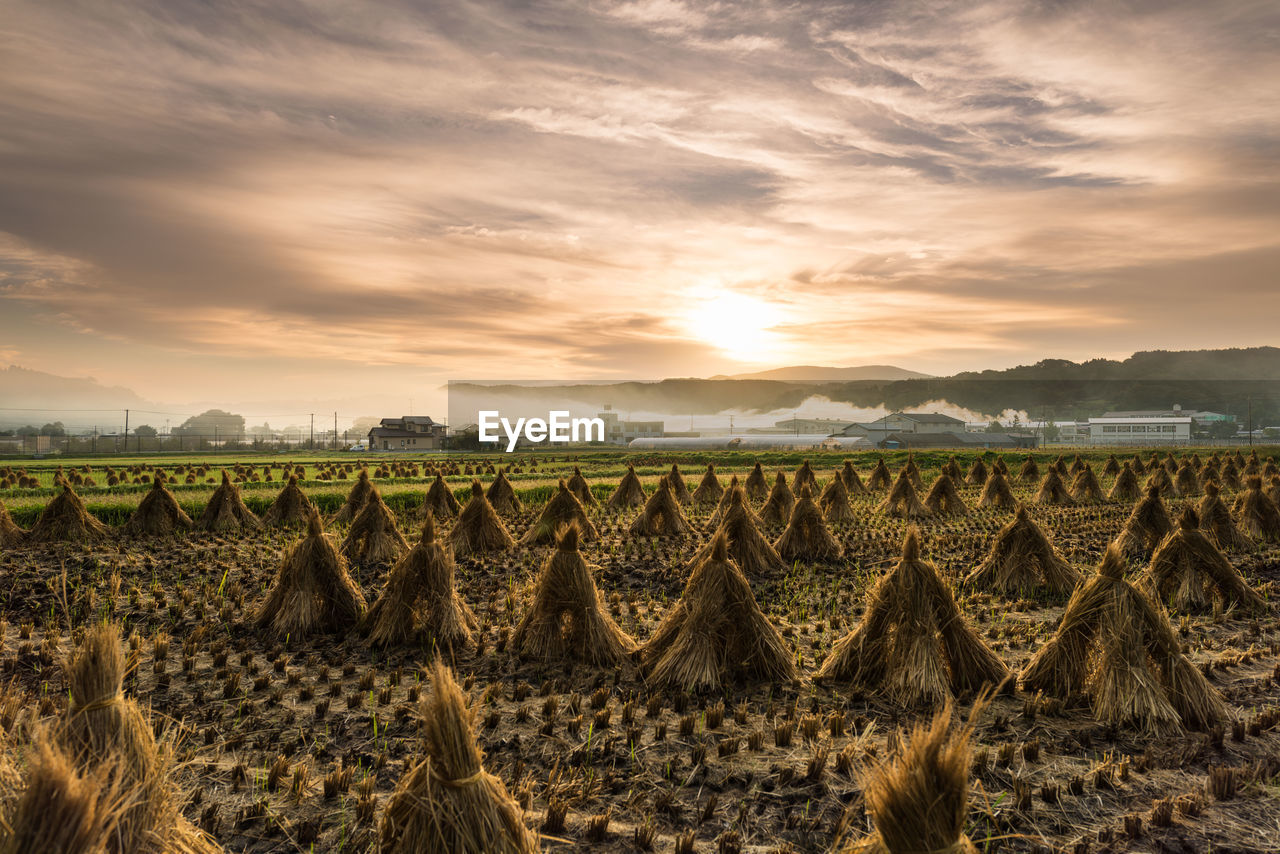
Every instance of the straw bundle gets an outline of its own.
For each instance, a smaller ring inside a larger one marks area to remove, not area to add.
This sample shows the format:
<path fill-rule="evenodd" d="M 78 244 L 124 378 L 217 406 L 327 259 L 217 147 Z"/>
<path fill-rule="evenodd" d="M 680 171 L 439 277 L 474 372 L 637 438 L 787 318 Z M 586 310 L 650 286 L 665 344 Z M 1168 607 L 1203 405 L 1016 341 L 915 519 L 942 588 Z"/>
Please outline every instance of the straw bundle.
<path fill-rule="evenodd" d="M 123 800 L 112 778 L 118 776 L 111 765 L 104 763 L 94 770 L 82 774 L 60 746 L 46 736 L 41 736 L 32 748 L 25 775 L 15 785 L 25 784 L 20 793 L 15 790 L 0 825 L 0 853 L 13 854 L 105 854 L 115 832 Z"/>
<path fill-rule="evenodd" d="M 1009 471 L 1008 466 L 1003 456 L 996 456 L 993 461 L 991 466 L 993 471 L 997 470 L 1007 477 L 1009 476 Z"/>
<path fill-rule="evenodd" d="M 983 508 L 992 507 L 1002 509 L 1012 509 L 1018 505 L 1011 487 L 1005 475 L 998 471 L 993 471 L 985 483 L 978 502 L 978 507 Z"/>
<path fill-rule="evenodd" d="M 998 532 L 986 557 L 965 579 L 965 586 L 976 590 L 997 591 L 1026 596 L 1043 589 L 1054 594 L 1065 594 L 1071 591 L 1079 579 L 1079 575 L 1057 551 L 1040 528 L 1030 517 L 1025 507 L 1020 506 L 1013 519 Z"/>
<path fill-rule="evenodd" d="M 933 515 L 931 510 L 920 501 L 915 488 L 907 472 L 903 470 L 899 474 L 888 496 L 877 506 L 877 510 L 888 515 L 907 518 L 928 517 Z"/>
<path fill-rule="evenodd" d="M 753 501 L 763 501 L 767 499 L 769 492 L 769 488 L 760 463 L 756 462 L 745 483 L 745 491 L 748 498 Z"/>
<path fill-rule="evenodd" d="M 1138 479 L 1131 463 L 1126 461 L 1107 495 L 1108 499 L 1112 501 L 1131 501 L 1137 499 L 1142 493 Z"/>
<path fill-rule="evenodd" d="M 953 481 L 947 474 L 942 473 L 934 481 L 924 499 L 925 506 L 935 515 L 967 515 L 969 511 Z"/>
<path fill-rule="evenodd" d="M 1174 479 L 1175 490 L 1178 495 L 1188 497 L 1200 495 L 1202 490 L 1201 482 L 1198 474 L 1194 467 L 1188 462 L 1183 462 L 1178 469 Z"/>
<path fill-rule="evenodd" d="M 876 491 L 889 489 L 892 483 L 893 479 L 882 457 L 878 458 L 876 464 L 868 478 L 866 485 L 868 491 Z"/>
<path fill-rule="evenodd" d="M 1173 528 L 1172 521 L 1156 487 L 1148 487 L 1146 496 L 1136 504 L 1116 541 L 1124 554 L 1149 555 Z"/>
<path fill-rule="evenodd" d="M 236 531 L 256 531 L 262 529 L 263 524 L 244 503 L 238 484 L 234 483 L 227 472 L 223 469 L 221 484 L 212 495 L 205 507 L 198 524 L 202 530 L 220 533 L 226 533 Z"/>
<path fill-rule="evenodd" d="M 500 779 L 484 770 L 483 755 L 475 737 L 474 716 L 450 670 L 438 660 L 431 667 L 431 694 L 421 703 L 425 758 L 405 773 L 391 796 L 380 823 L 378 849 L 381 854 L 418 854 L 422 852 L 455 852 L 459 854 L 534 854 L 540 849 L 536 837 L 524 824 L 521 809 Z"/>
<path fill-rule="evenodd" d="M 598 506 L 599 502 L 592 493 L 589 484 L 581 472 L 579 467 L 575 465 L 573 474 L 567 484 L 569 490 L 584 507 Z"/>
<path fill-rule="evenodd" d="M 948 701 L 929 724 L 917 723 L 911 731 L 907 744 L 897 753 L 875 761 L 862 775 L 865 802 L 876 827 L 875 835 L 842 849 L 840 854 L 977 854 L 979 850 L 964 833 L 967 813 L 971 759 L 970 743 L 980 708 L 976 705 L 968 723 L 957 730 L 951 729 L 952 704 Z"/>
<path fill-rule="evenodd" d="M 612 619 L 594 583 L 592 571 L 579 551 L 579 532 L 576 523 L 570 522 L 558 529 L 556 550 L 548 559 L 538 583 L 533 601 L 511 636 L 512 646 L 525 656 L 547 662 L 559 661 L 566 658 L 598 666 L 615 666 L 625 661 L 636 648 L 636 644 Z"/>
<path fill-rule="evenodd" d="M 980 457 L 975 459 L 965 479 L 965 483 L 969 485 L 984 485 L 988 477 L 988 470 Z"/>
<path fill-rule="evenodd" d="M 108 528 L 88 512 L 80 498 L 68 484 L 64 484 L 61 492 L 46 506 L 38 519 L 26 536 L 26 541 L 32 543 L 45 543 L 71 541 L 91 543 L 106 540 Z"/>
<path fill-rule="evenodd" d="M 1183 612 L 1203 612 L 1209 610 L 1216 598 L 1225 608 L 1236 604 L 1256 612 L 1266 608 L 1262 598 L 1254 592 L 1236 569 L 1200 529 L 1200 518 L 1189 506 L 1180 515 L 1177 528 L 1166 537 L 1153 554 L 1151 562 L 1138 581 L 1139 586 L 1157 600 Z"/>
<path fill-rule="evenodd" d="M 1240 528 L 1244 534 L 1257 541 L 1280 541 L 1280 509 L 1274 501 L 1262 491 L 1261 477 L 1248 477 L 1246 491 L 1236 499 L 1234 510 Z"/>
<path fill-rule="evenodd" d="M 827 522 L 831 523 L 848 522 L 854 519 L 853 511 L 849 501 L 849 496 L 843 478 L 837 475 L 824 488 L 819 498 L 819 505 Z"/>
<path fill-rule="evenodd" d="M 641 653 L 653 684 L 678 686 L 687 690 L 718 688 L 729 677 L 788 682 L 798 678 L 792 651 L 777 629 L 761 611 L 749 584 L 738 567 L 728 559 L 726 536 L 720 532 L 713 538 L 711 555 L 693 570 L 679 600 L 671 607 Z"/>
<path fill-rule="evenodd" d="M 649 536 L 682 536 L 691 531 L 691 527 L 671 489 L 668 475 L 663 475 L 654 493 L 650 496 L 641 512 L 629 527 L 629 532 L 634 535 Z"/>
<path fill-rule="evenodd" d="M 591 541 L 599 536 L 598 531 L 587 516 L 585 509 L 579 499 L 568 487 L 564 480 L 560 480 L 557 491 L 545 504 L 537 520 L 527 531 L 519 542 L 524 545 L 548 544 L 555 541 L 557 529 L 571 523 L 577 532 L 576 536 L 585 541 Z"/>
<path fill-rule="evenodd" d="M 259 629 L 271 628 L 278 636 L 301 636 L 313 631 L 341 631 L 355 626 L 365 608 L 365 600 L 358 586 L 349 574 L 346 561 L 323 531 L 319 514 L 313 514 L 309 521 L 307 535 L 286 553 L 270 590 L 258 609 L 254 622 Z"/>
<path fill-rule="evenodd" d="M 367 468 L 362 467 L 360 471 L 356 482 L 349 492 L 345 502 L 334 514 L 330 519 L 331 523 L 351 522 L 355 519 L 376 490 L 370 478 Z"/>
<path fill-rule="evenodd" d="M 693 501 L 700 506 L 711 505 L 717 505 L 724 494 L 724 488 L 717 478 L 713 464 L 709 463 L 697 489 L 693 492 Z"/>
<path fill-rule="evenodd" d="M 1242 487 L 1242 483 L 1239 470 L 1235 463 L 1229 460 L 1222 468 L 1221 473 L 1221 486 L 1225 489 L 1232 491 L 1239 491 Z"/>
<path fill-rule="evenodd" d="M 772 545 L 757 528 L 758 519 L 747 504 L 744 491 L 733 484 L 726 497 L 724 512 L 716 530 L 727 539 L 729 555 L 748 578 L 755 578 L 769 573 L 786 571 L 787 566 Z M 695 555 L 690 562 L 690 567 L 695 568 L 710 557 L 714 536 Z"/>
<path fill-rule="evenodd" d="M 173 755 L 167 745 L 157 745 L 151 725 L 133 699 L 123 696 L 124 658 L 116 627 L 100 624 L 88 630 L 81 646 L 71 655 L 65 666 L 69 692 L 69 707 L 57 730 L 57 737 L 81 771 L 100 769 L 129 796 L 114 819 L 107 851 L 123 854 L 170 854 L 176 852 L 199 854 L 221 850 L 202 833 L 188 823 L 179 812 L 178 794 L 169 779 Z"/>
<path fill-rule="evenodd" d="M 844 550 L 828 529 L 821 511 L 813 499 L 809 485 L 803 485 L 793 506 L 788 524 L 774 545 L 779 555 L 786 561 L 831 561 L 840 558 Z"/>
<path fill-rule="evenodd" d="M 1272 476 L 1268 482 L 1265 493 L 1270 500 L 1280 506 L 1280 476 Z"/>
<path fill-rule="evenodd" d="M 923 491 L 924 487 L 921 474 L 919 468 L 914 459 L 914 453 L 909 453 L 908 458 L 901 471 L 906 473 L 910 479 L 913 486 L 919 491 Z"/>
<path fill-rule="evenodd" d="M 290 475 L 288 482 L 265 512 L 262 519 L 264 525 L 272 527 L 303 527 L 309 524 L 310 517 L 318 512 L 307 496 L 302 491 L 298 484 L 297 475 Z"/>
<path fill-rule="evenodd" d="M 1050 467 L 1051 471 L 1056 471 L 1060 477 L 1064 479 L 1069 476 L 1068 468 L 1063 455 L 1059 454 Z"/>
<path fill-rule="evenodd" d="M 380 563 L 392 561 L 409 550 L 409 544 L 399 530 L 396 517 L 375 489 L 370 495 L 349 529 L 341 547 L 342 554 L 351 562 Z"/>
<path fill-rule="evenodd" d="M 1153 488 L 1159 491 L 1160 495 L 1171 498 L 1177 496 L 1177 489 L 1172 478 L 1163 466 L 1157 466 L 1152 468 L 1152 473 L 1148 479 L 1146 485 L 1149 490 Z"/>
<path fill-rule="evenodd" d="M 193 525 L 191 518 L 181 508 L 172 493 L 168 490 L 162 477 L 158 476 L 152 480 L 152 487 L 143 498 L 122 529 L 124 533 L 134 536 L 163 536 L 190 529 Z"/>
<path fill-rule="evenodd" d="M 1220 490 L 1216 482 L 1210 481 L 1205 485 L 1205 493 L 1196 508 L 1201 528 L 1206 534 L 1219 548 L 1227 550 L 1244 549 L 1252 549 L 1253 541 L 1241 532 L 1225 503 L 1220 496 Z"/>
<path fill-rule="evenodd" d="M 1068 475 L 1073 478 L 1082 471 L 1086 464 L 1078 453 L 1074 455 L 1073 461 L 1068 471 Z"/>
<path fill-rule="evenodd" d="M 484 493 L 479 480 L 473 479 L 471 487 L 471 497 L 449 534 L 448 539 L 456 558 L 475 554 L 506 550 L 515 546 L 515 542 L 508 532 Z"/>
<path fill-rule="evenodd" d="M 21 545 L 27 533 L 13 520 L 5 504 L 0 500 L 0 548 L 9 548 Z"/>
<path fill-rule="evenodd" d="M 1071 496 L 1074 501 L 1084 503 L 1104 501 L 1104 495 L 1100 482 L 1089 464 L 1085 463 L 1073 478 L 1070 489 Z"/>
<path fill-rule="evenodd" d="M 1130 462 L 1131 467 L 1136 475 L 1142 475 L 1146 473 L 1146 466 L 1139 455 L 1135 454 Z"/>
<path fill-rule="evenodd" d="M 645 496 L 643 488 L 633 466 L 629 465 L 627 471 L 620 481 L 618 486 L 607 502 L 607 507 L 611 509 L 625 509 L 644 506 Z"/>
<path fill-rule="evenodd" d="M 441 474 L 437 473 L 425 496 L 421 512 L 425 515 L 431 515 L 438 520 L 443 520 L 451 518 L 457 515 L 461 506 Z"/>
<path fill-rule="evenodd" d="M 513 487 L 506 475 L 505 469 L 500 469 L 486 492 L 486 497 L 491 507 L 497 512 L 503 514 L 519 514 L 524 508 Z"/>
<path fill-rule="evenodd" d="M 1125 562 L 1121 551 L 1114 543 L 1108 550 L 1097 575 L 1082 582 L 1073 593 L 1053 636 L 1037 651 L 1020 675 L 1020 683 L 1027 691 L 1042 691 L 1051 696 L 1064 698 L 1087 691 L 1096 718 L 1113 725 L 1133 725 L 1147 733 L 1174 731 L 1181 726 L 1203 730 L 1226 716 L 1226 708 L 1220 696 L 1183 654 L 1166 614 L 1124 578 Z"/>
<path fill-rule="evenodd" d="M 962 482 L 964 479 L 964 474 L 960 468 L 958 458 L 953 454 L 942 467 L 941 472 L 945 474 L 955 482 Z"/>
<path fill-rule="evenodd" d="M 849 460 L 845 460 L 839 475 L 849 495 L 860 495 L 865 494 L 867 490 L 857 472 Z"/>
<path fill-rule="evenodd" d="M 808 460 L 804 460 L 801 466 L 795 473 L 791 487 L 794 494 L 799 494 L 801 487 L 806 486 L 810 489 L 811 493 L 817 493 L 819 490 L 819 484 Z"/>
<path fill-rule="evenodd" d="M 706 530 L 713 531 L 722 523 L 733 503 L 732 493 L 736 490 L 741 490 L 736 474 L 730 478 L 730 484 L 721 497 L 717 506 L 706 523 Z M 746 495 L 744 490 L 743 501 L 743 511 L 750 519 L 755 527 L 763 524 L 759 517 L 746 502 Z"/>
<path fill-rule="evenodd" d="M 777 473 L 774 485 L 765 504 L 760 511 L 759 516 L 763 523 L 769 525 L 782 525 L 788 521 L 795 501 L 794 495 L 788 485 L 784 475 L 781 471 Z"/>
<path fill-rule="evenodd" d="M 1020 468 L 1019 475 L 1019 480 L 1024 483 L 1036 483 L 1040 478 L 1039 468 L 1033 456 L 1028 454 Z"/>
<path fill-rule="evenodd" d="M 1167 452 L 1162 464 L 1170 478 L 1172 478 L 1176 476 L 1178 468 L 1178 461 L 1171 452 Z"/>
<path fill-rule="evenodd" d="M 435 538 L 434 518 L 427 514 L 419 541 L 391 570 L 382 593 L 368 610 L 362 623 L 368 630 L 371 643 L 382 646 L 405 644 L 419 638 L 429 639 L 440 647 L 454 648 L 469 644 L 477 623 L 473 613 L 455 589 L 455 567 L 452 555 Z"/>
<path fill-rule="evenodd" d="M 1062 476 L 1056 468 L 1051 468 L 1041 482 L 1037 492 L 1033 499 L 1033 503 L 1051 505 L 1073 504 L 1073 501 L 1063 481 Z"/>
<path fill-rule="evenodd" d="M 670 471 L 667 476 L 669 486 L 674 496 L 679 504 L 688 504 L 692 502 L 692 497 L 685 481 L 679 469 L 678 464 L 673 463 Z"/>
<path fill-rule="evenodd" d="M 868 592 L 866 614 L 858 627 L 840 639 L 813 678 L 847 681 L 859 689 L 886 693 L 899 703 L 943 703 L 955 691 L 980 688 L 985 684 L 999 684 L 1007 674 L 1006 666 L 969 627 L 934 565 L 920 558 L 920 532 L 913 526 L 906 532 L 901 561 Z"/>
<path fill-rule="evenodd" d="M 1256 450 L 1252 450 L 1249 456 L 1241 471 L 1243 476 L 1248 477 L 1261 476 L 1261 464 Z"/>
<path fill-rule="evenodd" d="M 1121 470 L 1121 465 L 1114 453 L 1111 453 L 1103 469 L 1103 475 L 1113 477 L 1119 474 Z"/>

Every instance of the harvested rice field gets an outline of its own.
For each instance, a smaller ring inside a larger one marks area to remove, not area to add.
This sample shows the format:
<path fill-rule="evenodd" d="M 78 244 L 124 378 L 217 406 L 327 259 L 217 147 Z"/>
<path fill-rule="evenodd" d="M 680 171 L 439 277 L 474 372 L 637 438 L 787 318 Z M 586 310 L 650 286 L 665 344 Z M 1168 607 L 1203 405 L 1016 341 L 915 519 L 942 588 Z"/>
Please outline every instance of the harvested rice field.
<path fill-rule="evenodd" d="M 1183 449 L 1168 451 L 1007 454 L 559 454 L 369 458 L 32 461 L 0 467 L 0 649 L 3 805 L 7 823 L 20 828 L 25 809 L 64 809 L 108 850 L 291 852 L 564 850 L 690 852 L 1280 852 L 1280 480 L 1275 449 Z"/>

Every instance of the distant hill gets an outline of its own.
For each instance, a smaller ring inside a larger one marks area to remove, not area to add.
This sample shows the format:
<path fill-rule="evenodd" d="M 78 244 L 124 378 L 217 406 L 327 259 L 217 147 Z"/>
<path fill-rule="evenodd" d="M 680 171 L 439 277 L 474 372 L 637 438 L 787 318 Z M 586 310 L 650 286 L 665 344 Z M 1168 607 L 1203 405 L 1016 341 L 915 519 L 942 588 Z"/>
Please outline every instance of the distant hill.
<path fill-rule="evenodd" d="M 5 410 L 40 410 L 42 412 L 0 411 L 0 423 L 19 426 L 38 420 L 47 420 L 55 415 L 43 411 L 64 409 L 85 410 L 120 410 L 151 405 L 133 390 L 117 386 L 104 386 L 94 379 L 65 377 L 11 365 L 6 369 L 0 370 L 0 400 Z M 70 417 L 60 418 L 69 424 L 92 421 L 94 415 L 86 413 L 69 413 Z"/>
<path fill-rule="evenodd" d="M 1163 409 L 1179 403 L 1184 409 L 1199 409 L 1235 415 L 1243 423 L 1251 410 L 1255 425 L 1280 425 L 1280 347 L 1259 347 L 1206 350 L 1136 352 L 1125 360 L 1094 359 L 1078 363 L 1054 358 L 1008 369 L 958 373 L 954 376 L 878 383 L 831 384 L 822 387 L 829 398 L 859 406 L 881 405 L 894 410 L 908 409 L 938 399 L 978 412 L 997 413 L 1010 409 L 1054 419 L 1081 419 L 1111 410 Z"/>
<path fill-rule="evenodd" d="M 786 367 L 751 373 L 712 376 L 711 380 L 769 380 L 789 382 L 822 382 L 887 381 L 930 378 L 930 375 L 889 365 L 872 365 L 849 367 L 806 366 Z"/>

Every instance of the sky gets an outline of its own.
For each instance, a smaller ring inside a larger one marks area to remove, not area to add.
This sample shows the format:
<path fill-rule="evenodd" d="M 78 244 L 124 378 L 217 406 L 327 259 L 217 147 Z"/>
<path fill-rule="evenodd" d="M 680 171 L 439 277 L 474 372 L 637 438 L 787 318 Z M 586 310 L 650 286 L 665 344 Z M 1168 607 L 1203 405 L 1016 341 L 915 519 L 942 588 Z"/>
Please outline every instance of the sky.
<path fill-rule="evenodd" d="M 1280 5 L 1273 2 L 616 2 L 199 2 L 195 0 L 59 3 L 0 0 L 0 362 L 128 387 L 149 400 L 424 399 L 448 379 L 586 379 L 702 376 L 793 364 L 888 364 L 938 374 L 1061 358 L 1122 357 L 1138 350 L 1273 344 L 1280 300 Z"/>

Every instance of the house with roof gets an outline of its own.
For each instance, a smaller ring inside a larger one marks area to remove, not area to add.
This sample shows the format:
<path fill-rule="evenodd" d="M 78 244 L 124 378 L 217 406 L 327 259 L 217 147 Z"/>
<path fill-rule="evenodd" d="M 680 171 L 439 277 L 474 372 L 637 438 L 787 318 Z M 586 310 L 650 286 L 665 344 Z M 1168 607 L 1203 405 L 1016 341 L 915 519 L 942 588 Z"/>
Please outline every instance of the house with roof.
<path fill-rule="evenodd" d="M 895 412 L 870 422 L 872 426 L 899 433 L 929 433 L 964 432 L 967 426 L 963 420 L 941 413 Z"/>
<path fill-rule="evenodd" d="M 398 418 L 383 418 L 378 426 L 371 428 L 368 435 L 369 449 L 373 451 L 415 451 L 438 450 L 442 447 L 447 430 L 446 425 L 436 422 L 428 416 L 402 416 Z"/>

